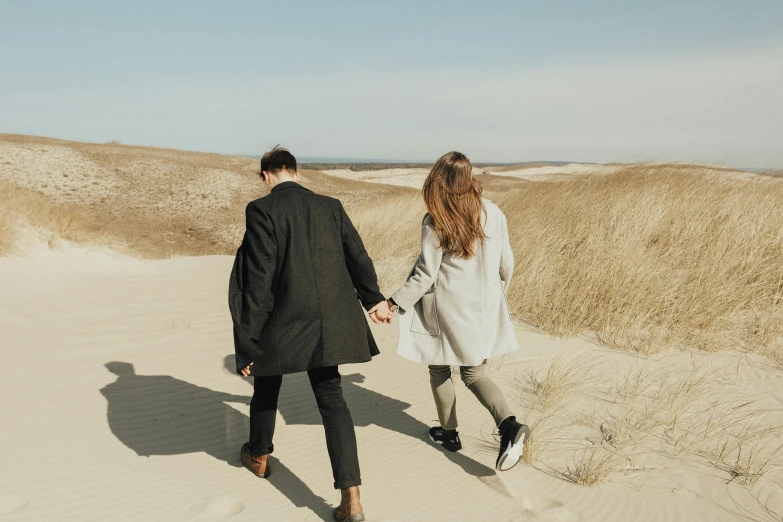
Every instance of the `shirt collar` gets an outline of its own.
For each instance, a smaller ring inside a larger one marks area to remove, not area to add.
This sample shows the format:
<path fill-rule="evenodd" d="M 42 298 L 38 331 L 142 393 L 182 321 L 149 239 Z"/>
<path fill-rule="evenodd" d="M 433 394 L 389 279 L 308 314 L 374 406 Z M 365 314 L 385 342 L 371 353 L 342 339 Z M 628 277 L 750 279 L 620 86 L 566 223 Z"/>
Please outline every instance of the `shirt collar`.
<path fill-rule="evenodd" d="M 307 190 L 309 190 L 298 183 L 294 181 L 286 181 L 278 184 L 270 190 L 273 192 L 290 188 L 297 188 Z"/>

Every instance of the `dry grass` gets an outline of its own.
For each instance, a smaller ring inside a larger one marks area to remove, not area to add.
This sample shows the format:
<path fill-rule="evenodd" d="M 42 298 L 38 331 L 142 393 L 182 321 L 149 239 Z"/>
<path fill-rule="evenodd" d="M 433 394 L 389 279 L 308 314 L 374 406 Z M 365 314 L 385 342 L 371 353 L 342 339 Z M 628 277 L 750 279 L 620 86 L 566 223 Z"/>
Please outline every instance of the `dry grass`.
<path fill-rule="evenodd" d="M 576 177 L 561 183 L 531 183 L 522 191 L 506 193 L 497 199 L 509 218 L 517 266 L 509 300 L 516 316 L 563 337 L 592 331 L 606 345 L 649 354 L 670 345 L 711 350 L 740 347 L 757 350 L 783 335 L 783 307 L 780 302 L 783 275 L 783 183 L 739 180 L 699 173 L 697 169 L 674 166 L 636 166 L 605 176 Z"/>
<path fill-rule="evenodd" d="M 673 450 L 683 445 L 687 453 L 724 472 L 734 481 L 747 485 L 753 485 L 760 479 L 783 468 L 783 413 L 777 405 L 760 396 L 760 398 L 741 400 L 735 399 L 714 401 L 690 417 L 686 426 L 679 426 L 677 435 L 669 434 L 666 440 Z"/>
<path fill-rule="evenodd" d="M 643 165 L 626 168 L 610 175 L 575 176 L 561 182 L 524 182 L 516 189 L 487 193 L 506 212 L 516 263 L 515 277 L 508 298 L 514 316 L 558 336 L 573 336 L 588 333 L 606 345 L 649 355 L 669 346 L 714 351 L 734 348 L 762 353 L 783 369 L 783 182 L 762 177 L 733 177 L 730 173 L 677 165 Z M 401 196 L 387 204 L 350 208 L 352 216 L 364 225 L 360 229 L 386 283 L 401 282 L 418 250 L 418 225 L 423 208 Z M 395 215 L 393 228 L 378 215 Z"/>
<path fill-rule="evenodd" d="M 183 218 L 171 217 L 165 220 L 159 217 L 140 215 L 120 209 L 113 212 L 98 207 L 88 208 L 72 203 L 54 202 L 51 197 L 29 190 L 0 183 L 0 207 L 5 215 L 14 216 L 16 223 L 24 223 L 32 227 L 37 236 L 51 247 L 55 247 L 61 239 L 81 244 L 102 245 L 142 257 L 159 258 L 175 255 L 200 255 L 221 253 L 228 246 L 210 238 L 204 228 L 196 228 Z"/>
<path fill-rule="evenodd" d="M 269 192 L 257 175 L 258 163 L 253 159 L 144 147 L 125 146 L 118 143 L 98 144 L 80 143 L 17 135 L 0 135 L 0 154 L 4 160 L 0 165 L 0 212 L 33 224 L 39 232 L 52 239 L 63 238 L 81 243 L 102 244 L 136 256 L 151 258 L 234 253 L 244 233 L 244 209 L 248 202 Z M 316 192 L 340 198 L 350 210 L 371 201 L 377 202 L 415 192 L 404 188 L 372 185 L 331 177 L 319 172 L 302 171 L 302 183 Z M 387 214 L 386 228 L 392 222 Z"/>
<path fill-rule="evenodd" d="M 619 470 L 622 460 L 617 454 L 599 447 L 593 447 L 591 448 L 582 450 L 579 454 L 574 456 L 573 462 L 566 465 L 565 469 L 556 473 L 563 479 L 578 485 L 587 486 L 593 486 L 602 484 L 608 481 L 611 476 Z"/>
<path fill-rule="evenodd" d="M 3 214 L 7 216 L 8 222 L 13 222 L 16 232 L 22 219 L 37 232 L 42 240 L 52 247 L 56 246 L 59 240 L 63 239 L 85 243 L 98 242 L 103 239 L 98 233 L 100 228 L 96 219 L 72 207 L 54 204 L 48 197 L 7 184 L 0 184 L 0 201 Z"/>
<path fill-rule="evenodd" d="M 573 408 L 579 397 L 584 397 L 598 386 L 593 373 L 594 362 L 589 360 L 580 353 L 572 353 L 568 355 L 558 356 L 546 368 L 538 370 L 528 369 L 516 371 L 510 387 L 517 392 L 509 398 L 518 406 L 517 411 L 525 413 L 519 417 L 530 429 L 530 434 L 523 448 L 522 460 L 527 463 L 551 468 L 551 459 L 563 454 L 563 447 L 571 454 L 574 438 L 567 431 L 578 423 Z M 479 447 L 488 454 L 496 454 L 500 435 L 496 432 L 491 434 L 486 433 L 476 440 Z M 562 477 L 561 470 L 557 469 L 555 473 Z"/>
<path fill-rule="evenodd" d="M 783 461 L 783 412 L 773 398 L 763 395 L 749 396 L 733 382 L 727 368 L 717 368 L 714 364 L 700 365 L 667 355 L 645 362 L 630 371 L 610 387 L 604 400 L 605 406 L 589 420 L 600 432 L 601 444 L 626 455 L 652 450 L 686 465 L 707 465 L 726 472 L 729 480 L 751 485 L 766 475 L 779 469 Z"/>
<path fill-rule="evenodd" d="M 607 393 L 606 401 L 613 404 L 601 418 L 599 428 L 603 442 L 607 445 L 620 449 L 641 443 L 648 437 L 668 433 L 677 428 L 682 428 L 683 419 L 692 414 L 699 398 L 715 390 L 720 381 L 710 369 L 700 369 L 693 363 L 689 366 L 683 366 L 683 361 L 676 359 L 670 362 L 665 357 L 647 361 L 625 374 L 611 386 Z"/>
<path fill-rule="evenodd" d="M 506 212 L 517 266 L 508 301 L 514 316 L 558 336 L 589 334 L 612 347 L 649 354 L 670 346 L 705 350 L 740 349 L 762 353 L 777 366 L 783 367 L 783 180 L 680 165 L 640 165 L 601 175 L 579 175 L 551 183 L 487 178 L 487 194 Z M 0 181 L 18 190 L 0 195 L 6 229 L 10 207 L 22 208 L 21 215 L 41 228 L 51 228 L 53 237 L 102 242 L 138 256 L 233 254 L 243 232 L 244 205 L 267 191 L 256 175 L 257 160 L 116 144 L 98 145 L 10 135 L 0 136 L 0 151 L 6 159 L 0 166 Z M 383 289 L 392 290 L 405 278 L 418 252 L 420 223 L 424 210 L 419 193 L 411 189 L 340 179 L 305 170 L 302 183 L 317 192 L 339 197 L 356 223 L 377 266 Z M 10 202 L 10 198 L 37 199 L 33 206 Z"/>
<path fill-rule="evenodd" d="M 618 477 L 672 467 L 697 470 L 706 467 L 717 469 L 725 475 L 726 481 L 752 485 L 761 479 L 773 477 L 783 466 L 783 412 L 772 397 L 760 395 L 748 396 L 745 390 L 732 381 L 731 367 L 718 367 L 707 360 L 699 363 L 675 352 L 658 356 L 621 371 L 600 366 L 598 360 L 586 365 L 586 355 L 556 358 L 547 369 L 536 372 L 521 372 L 517 381 L 517 404 L 526 411 L 525 421 L 531 428 L 531 437 L 523 455 L 525 461 L 568 481 L 583 485 L 596 485 Z M 496 447 L 497 441 L 488 441 L 487 448 Z M 603 380 L 610 376 L 611 381 L 607 387 Z"/>
<path fill-rule="evenodd" d="M 543 371 L 528 370 L 522 371 L 516 377 L 516 387 L 518 394 L 516 401 L 526 410 L 525 421 L 531 431 L 530 437 L 525 445 L 522 458 L 527 463 L 544 462 L 550 449 L 560 441 L 564 431 L 575 424 L 571 408 L 579 397 L 585 397 L 596 385 L 592 369 L 596 362 L 588 360 L 578 353 L 565 356 L 559 356 Z"/>
<path fill-rule="evenodd" d="M 381 288 L 389 290 L 396 289 L 406 278 L 419 253 L 420 241 L 421 219 L 426 211 L 422 199 L 411 195 L 393 196 L 378 201 L 364 203 L 346 208 L 352 219 L 375 263 Z M 418 220 L 413 216 L 419 216 Z"/>
<path fill-rule="evenodd" d="M 524 370 L 517 373 L 515 402 L 525 411 L 524 422 L 531 428 L 531 435 L 525 445 L 522 458 L 526 462 L 547 471 L 567 481 L 586 486 L 592 486 L 605 482 L 622 467 L 622 463 L 627 460 L 618 448 L 603 445 L 600 436 L 590 440 L 589 434 L 594 435 L 601 416 L 596 410 L 598 403 L 603 405 L 606 399 L 600 396 L 601 388 L 596 369 L 598 361 L 586 353 L 573 353 L 555 357 L 549 366 L 541 370 Z M 485 449 L 496 449 L 497 440 L 485 443 Z M 590 408 L 593 414 L 585 414 Z"/>
<path fill-rule="evenodd" d="M 11 212 L 4 208 L 0 208 L 0 255 L 6 255 L 12 251 L 16 242 L 17 231 L 17 227 L 14 216 Z"/>

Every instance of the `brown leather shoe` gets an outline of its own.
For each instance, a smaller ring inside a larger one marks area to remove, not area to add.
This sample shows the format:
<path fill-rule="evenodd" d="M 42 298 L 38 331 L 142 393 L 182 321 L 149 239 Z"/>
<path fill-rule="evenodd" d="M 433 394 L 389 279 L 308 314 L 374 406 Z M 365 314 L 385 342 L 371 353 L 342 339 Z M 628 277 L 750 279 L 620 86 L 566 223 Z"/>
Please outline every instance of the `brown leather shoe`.
<path fill-rule="evenodd" d="M 342 497 L 340 506 L 334 511 L 334 519 L 338 522 L 364 522 L 365 518 L 360 500 L 360 494 L 358 485 L 341 490 Z"/>
<path fill-rule="evenodd" d="M 249 444 L 247 442 L 242 446 L 240 455 L 243 465 L 260 478 L 267 478 L 271 473 L 271 471 L 268 460 L 268 455 L 257 457 L 253 457 L 250 453 L 249 448 Z"/>

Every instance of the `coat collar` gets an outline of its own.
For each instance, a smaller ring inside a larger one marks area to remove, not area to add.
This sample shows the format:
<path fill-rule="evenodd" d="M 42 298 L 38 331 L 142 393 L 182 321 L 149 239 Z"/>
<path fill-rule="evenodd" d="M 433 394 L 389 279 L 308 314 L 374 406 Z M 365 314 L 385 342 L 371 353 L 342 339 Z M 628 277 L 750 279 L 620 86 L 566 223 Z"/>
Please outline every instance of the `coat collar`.
<path fill-rule="evenodd" d="M 309 190 L 298 183 L 293 181 L 286 181 L 281 183 L 280 183 L 271 189 L 271 192 L 274 192 L 291 188 L 303 189 L 304 190 Z"/>

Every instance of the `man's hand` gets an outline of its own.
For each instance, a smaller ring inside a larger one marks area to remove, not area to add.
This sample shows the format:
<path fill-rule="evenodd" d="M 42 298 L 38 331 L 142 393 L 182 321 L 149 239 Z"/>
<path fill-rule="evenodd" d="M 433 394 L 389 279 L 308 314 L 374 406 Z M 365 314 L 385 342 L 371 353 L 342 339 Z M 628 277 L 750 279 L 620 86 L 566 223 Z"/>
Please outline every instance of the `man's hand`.
<path fill-rule="evenodd" d="M 391 323 L 394 314 L 390 309 L 387 301 L 382 301 L 374 306 L 369 312 L 370 317 L 374 323 L 378 324 L 385 323 Z"/>
<path fill-rule="evenodd" d="M 250 375 L 250 366 L 254 365 L 253 364 L 252 361 L 251 363 L 240 370 L 241 375 L 245 377 L 251 376 Z"/>

